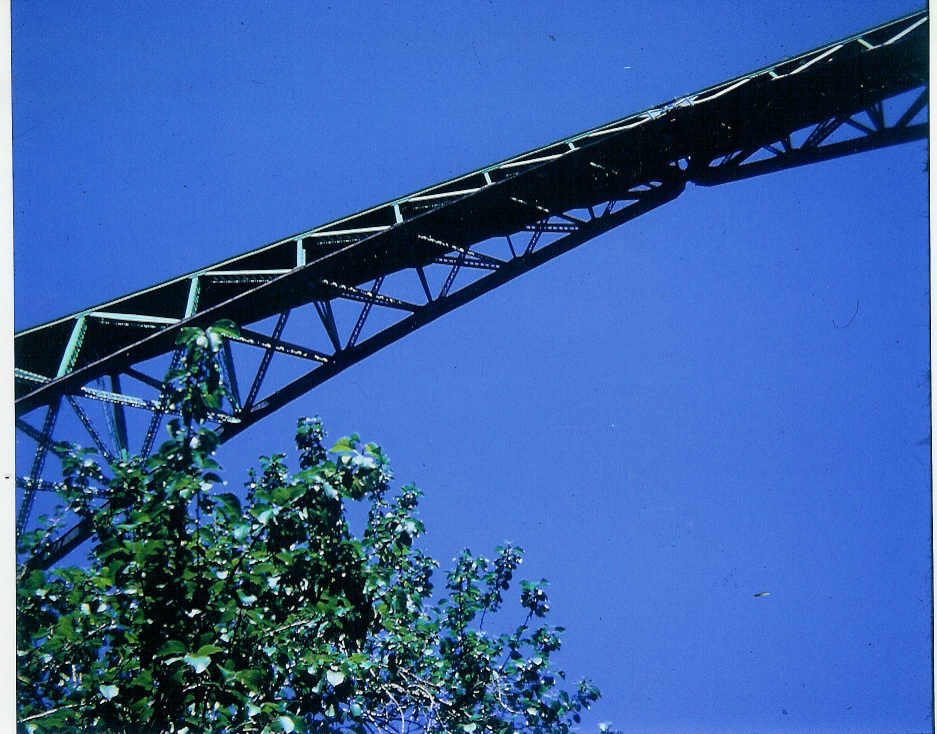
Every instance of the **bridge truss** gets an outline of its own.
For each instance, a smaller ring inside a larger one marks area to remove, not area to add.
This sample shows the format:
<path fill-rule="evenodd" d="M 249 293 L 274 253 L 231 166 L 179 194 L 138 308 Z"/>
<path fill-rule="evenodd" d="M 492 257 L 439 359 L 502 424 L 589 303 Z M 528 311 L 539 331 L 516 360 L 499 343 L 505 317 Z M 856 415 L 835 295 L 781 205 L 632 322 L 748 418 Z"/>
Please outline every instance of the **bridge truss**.
<path fill-rule="evenodd" d="M 669 202 L 681 194 L 687 184 L 716 185 L 927 137 L 928 15 L 921 11 L 828 45 L 284 239 L 180 277 L 15 334 L 16 424 L 18 440 L 32 442 L 31 461 L 15 480 L 21 492 L 16 532 L 26 528 L 37 492 L 56 489 L 44 472 L 52 444 L 64 440 L 91 444 L 109 461 L 125 452 L 151 452 L 164 416 L 172 415 L 162 375 L 180 358 L 174 342 L 180 329 L 230 319 L 240 326 L 240 336 L 228 342 L 218 359 L 230 396 L 214 418 L 224 442 L 343 370 L 433 320 L 598 235 Z M 80 523 L 62 535 L 40 565 L 52 564 L 87 538 L 91 529 Z"/>

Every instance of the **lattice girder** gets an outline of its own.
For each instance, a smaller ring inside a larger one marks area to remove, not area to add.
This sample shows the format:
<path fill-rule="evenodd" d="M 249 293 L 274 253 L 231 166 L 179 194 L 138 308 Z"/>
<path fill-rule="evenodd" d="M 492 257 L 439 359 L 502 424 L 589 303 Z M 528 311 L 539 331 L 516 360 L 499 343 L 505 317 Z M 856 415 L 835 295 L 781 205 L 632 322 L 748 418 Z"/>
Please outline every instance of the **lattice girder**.
<path fill-rule="evenodd" d="M 247 370 L 228 347 L 219 360 L 231 399 L 214 418 L 224 441 L 344 369 L 434 319 L 607 230 L 672 200 L 690 183 L 712 185 L 926 137 L 926 123 L 916 122 L 927 102 L 927 13 L 919 12 L 787 60 L 248 252 L 195 272 L 16 334 L 15 339 L 17 427 L 38 445 L 29 475 L 18 480 L 26 491 L 17 526 L 26 526 L 33 492 L 52 487 L 41 478 L 49 443 L 58 439 L 91 441 L 106 458 L 125 450 L 150 451 L 162 416 L 168 414 L 161 377 L 144 364 L 160 355 L 173 354 L 176 335 L 186 325 L 206 326 L 224 317 L 242 327 L 234 346 L 258 351 L 260 364 Z M 317 343 L 300 344 L 282 337 L 289 315 L 313 310 L 323 330 Z M 306 360 L 305 373 L 262 394 L 272 361 L 285 358 Z M 56 435 L 57 416 L 70 409 L 86 432 L 84 437 Z M 127 409 L 152 413 L 142 437 L 128 435 Z M 889 121 L 882 104 L 918 88 L 922 92 Z M 104 425 L 96 425 L 83 404 L 106 403 Z M 344 303 L 359 309 L 350 324 L 341 324 L 336 311 Z M 79 541 L 85 531 L 74 530 L 59 544 L 62 550 Z M 276 318 L 269 335 L 256 325 Z M 380 313 L 383 327 L 367 330 Z M 439 281 L 431 283 L 430 273 L 441 270 Z M 413 286 L 397 292 L 402 278 Z"/>

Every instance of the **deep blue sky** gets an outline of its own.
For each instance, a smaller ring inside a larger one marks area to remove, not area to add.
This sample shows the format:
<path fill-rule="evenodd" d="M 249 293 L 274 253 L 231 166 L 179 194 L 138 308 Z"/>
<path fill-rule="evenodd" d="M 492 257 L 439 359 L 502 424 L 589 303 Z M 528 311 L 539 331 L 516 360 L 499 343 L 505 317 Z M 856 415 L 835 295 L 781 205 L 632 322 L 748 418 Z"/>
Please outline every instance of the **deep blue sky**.
<path fill-rule="evenodd" d="M 297 415 L 320 414 L 333 437 L 355 431 L 386 446 L 399 479 L 423 487 L 428 550 L 445 562 L 465 546 L 485 554 L 506 538 L 526 548 L 525 577 L 551 579 L 554 621 L 568 627 L 563 663 L 572 678 L 590 675 L 606 694 L 583 730 L 609 718 L 626 731 L 769 731 L 906 732 L 930 729 L 929 315 L 926 144 L 917 143 L 711 189 L 690 186 L 678 200 L 573 251 L 417 332 L 311 393 L 226 446 L 221 461 L 238 481 L 251 457 L 289 447 Z M 920 4 L 895 0 L 799 2 L 458 3 L 85 3 L 13 2 L 15 321 L 17 330 L 154 283 L 916 10 Z"/>

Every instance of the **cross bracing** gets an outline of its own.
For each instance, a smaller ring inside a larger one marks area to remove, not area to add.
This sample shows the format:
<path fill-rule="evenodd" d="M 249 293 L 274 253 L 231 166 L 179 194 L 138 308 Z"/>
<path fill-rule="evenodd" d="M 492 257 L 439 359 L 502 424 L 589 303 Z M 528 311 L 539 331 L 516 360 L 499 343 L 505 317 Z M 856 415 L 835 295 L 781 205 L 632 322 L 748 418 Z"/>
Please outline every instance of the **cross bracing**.
<path fill-rule="evenodd" d="M 756 71 L 284 239 L 178 278 L 18 333 L 15 338 L 17 430 L 36 447 L 31 463 L 17 480 L 23 492 L 17 528 L 26 526 L 34 493 L 55 486 L 42 476 L 51 443 L 62 440 L 93 444 L 107 460 L 125 450 L 147 454 L 154 445 L 163 417 L 172 413 L 160 379 L 174 359 L 175 336 L 184 325 L 206 326 L 223 317 L 236 321 L 242 334 L 219 355 L 229 400 L 213 417 L 225 441 L 339 372 L 434 319 L 590 239 L 681 195 L 687 183 L 714 185 L 926 137 L 928 15 L 922 11 Z M 79 526 L 62 537 L 57 555 L 78 543 L 87 533 Z M 275 368 L 284 361 L 304 366 L 285 379 Z M 299 322 L 301 340 L 286 330 Z"/>

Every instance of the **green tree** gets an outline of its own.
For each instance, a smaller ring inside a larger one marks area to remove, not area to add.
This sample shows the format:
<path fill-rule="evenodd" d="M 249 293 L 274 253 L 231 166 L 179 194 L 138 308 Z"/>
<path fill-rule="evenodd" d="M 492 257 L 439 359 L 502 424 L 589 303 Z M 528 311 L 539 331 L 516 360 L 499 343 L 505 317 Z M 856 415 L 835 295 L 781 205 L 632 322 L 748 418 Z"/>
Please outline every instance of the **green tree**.
<path fill-rule="evenodd" d="M 81 730 L 116 731 L 567 732 L 600 693 L 588 681 L 564 690 L 564 675 L 550 664 L 563 630 L 544 623 L 549 607 L 543 583 L 522 582 L 516 629 L 496 636 L 484 627 L 500 609 L 522 557 L 520 548 L 503 545 L 492 560 L 463 551 L 445 577 L 444 591 L 434 594 L 433 577 L 438 564 L 414 545 L 424 528 L 416 513 L 420 492 L 410 485 L 391 493 L 388 460 L 377 445 L 343 437 L 327 452 L 318 420 L 300 419 L 296 432 L 299 470 L 291 474 L 282 455 L 261 458 L 261 469 L 250 474 L 243 501 L 225 489 L 213 456 L 218 437 L 202 424 L 225 399 L 215 356 L 233 325 L 221 324 L 206 330 L 188 329 L 179 338 L 184 352 L 181 367 L 167 377 L 173 388 L 170 405 L 180 416 L 169 423 L 170 437 L 151 458 L 127 457 L 111 466 L 108 479 L 86 449 L 62 447 L 66 508 L 95 525 L 88 567 L 64 567 L 46 571 L 19 564 L 17 595 L 18 719 L 21 730 L 32 732 Z M 43 554 L 57 522 L 47 522 L 21 539 L 19 551 L 27 558 Z M 367 503 L 367 525 L 360 537 L 353 535 L 345 515 L 348 502 Z"/>

